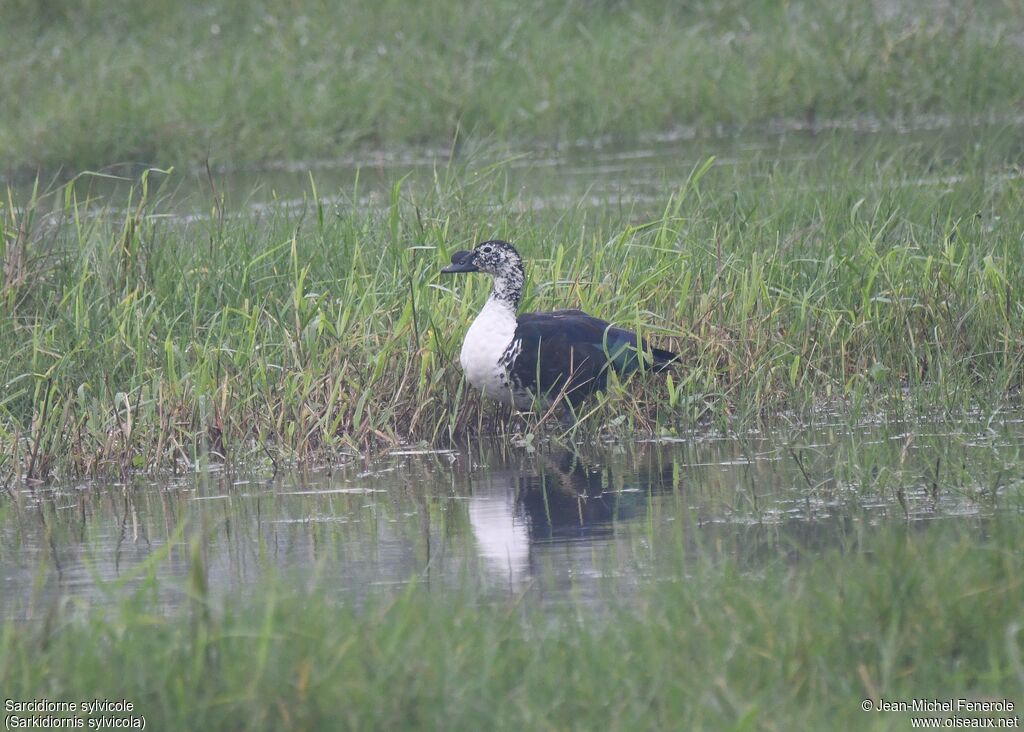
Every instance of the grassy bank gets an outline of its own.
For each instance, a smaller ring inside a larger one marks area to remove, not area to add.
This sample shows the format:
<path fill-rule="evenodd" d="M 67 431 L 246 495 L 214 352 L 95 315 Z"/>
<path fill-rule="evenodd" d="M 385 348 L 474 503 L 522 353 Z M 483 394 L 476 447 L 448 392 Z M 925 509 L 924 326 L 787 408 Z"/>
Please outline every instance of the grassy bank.
<path fill-rule="evenodd" d="M 164 167 L 204 161 L 235 166 L 264 160 L 333 157 L 352 148 L 424 143 L 447 146 L 459 128 L 475 136 L 554 142 L 604 134 L 631 135 L 687 125 L 748 124 L 780 117 L 803 120 L 868 115 L 883 117 L 925 113 L 956 116 L 1019 112 L 1024 98 L 1016 69 L 1024 68 L 1024 9 L 1019 2 L 935 3 L 919 0 L 874 3 L 709 0 L 693 3 L 496 2 L 413 5 L 402 1 L 331 3 L 298 0 L 285 6 L 263 2 L 136 3 L 125 0 L 70 3 L 12 0 L 0 6 L 0 44 L 4 61 L 0 87 L 0 174 L 63 168 L 71 171 L 137 161 Z"/>
<path fill-rule="evenodd" d="M 136 190 L 123 209 L 98 209 L 71 194 L 6 208 L 5 237 L 9 267 L 1 304 L 0 441 L 5 469 L 39 477 L 168 468 L 213 452 L 237 461 L 260 457 L 328 459 L 339 450 L 423 440 L 435 445 L 517 423 L 464 388 L 458 361 L 461 337 L 490 286 L 483 278 L 445 279 L 437 273 L 453 251 L 494 235 L 514 240 L 529 260 L 525 309 L 578 306 L 635 329 L 682 354 L 684 366 L 670 378 L 637 379 L 595 404 L 582 422 L 583 433 L 681 430 L 704 420 L 749 423 L 773 411 L 840 402 L 847 411 L 995 408 L 1017 398 L 1024 373 L 1024 247 L 1024 189 L 1011 164 L 1020 156 L 1011 135 L 993 135 L 961 156 L 908 146 L 825 143 L 812 159 L 703 169 L 655 205 L 533 210 L 531 190 L 509 196 L 505 169 L 450 170 L 434 185 L 393 189 L 391 203 L 365 210 L 346 204 L 320 204 L 311 190 L 308 207 L 232 215 L 211 202 L 212 215 L 188 221 L 157 216 L 165 206 L 153 191 Z"/>
<path fill-rule="evenodd" d="M 909 713 L 861 711 L 862 699 L 962 698 L 1014 700 L 1018 716 L 1024 688 L 1020 626 L 1024 594 L 1021 523 L 1012 520 L 935 525 L 923 532 L 904 524 L 849 534 L 842 549 L 789 562 L 777 560 L 753 572 L 678 555 L 670 544 L 659 548 L 662 570 L 686 580 L 648 585 L 637 598 L 602 615 L 538 609 L 515 598 L 484 603 L 456 592 L 439 596 L 419 585 L 391 597 L 378 597 L 357 610 L 318 591 L 308 595 L 273 585 L 257 599 L 228 601 L 225 607 L 208 606 L 200 555 L 197 551 L 187 610 L 168 617 L 149 603 L 147 588 L 105 610 L 59 606 L 38 624 L 5 623 L 0 637 L 0 688 L 12 700 L 128 699 L 153 729 L 318 729 L 322 728 L 543 729 L 908 729 Z"/>

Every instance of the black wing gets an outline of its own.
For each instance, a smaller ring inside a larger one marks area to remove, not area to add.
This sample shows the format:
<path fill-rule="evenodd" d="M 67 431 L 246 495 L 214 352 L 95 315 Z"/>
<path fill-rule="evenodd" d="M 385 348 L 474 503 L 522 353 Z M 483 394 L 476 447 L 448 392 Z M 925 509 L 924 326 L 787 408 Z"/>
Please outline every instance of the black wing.
<path fill-rule="evenodd" d="M 519 348 L 515 359 L 510 365 L 511 374 L 519 387 L 527 389 L 536 395 L 553 397 L 564 390 L 572 403 L 578 404 L 595 391 L 604 389 L 607 383 L 607 370 L 609 366 L 621 374 L 627 374 L 640 367 L 636 334 L 578 310 L 562 310 L 543 313 L 532 313 L 519 316 L 513 343 L 518 342 Z M 653 348 L 653 368 L 661 370 L 676 358 L 674 353 Z"/>

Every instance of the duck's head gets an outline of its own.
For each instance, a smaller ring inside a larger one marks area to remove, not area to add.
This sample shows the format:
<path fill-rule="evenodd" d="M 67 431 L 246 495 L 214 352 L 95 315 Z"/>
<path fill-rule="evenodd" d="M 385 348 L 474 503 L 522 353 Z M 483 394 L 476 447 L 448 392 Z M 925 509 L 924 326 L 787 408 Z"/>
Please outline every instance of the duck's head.
<path fill-rule="evenodd" d="M 499 277 L 509 276 L 514 277 L 518 275 L 521 279 L 523 268 L 521 257 L 513 246 L 507 242 L 500 240 L 489 240 L 479 244 L 471 251 L 458 251 L 452 255 L 452 263 L 441 270 L 442 273 L 484 272 Z"/>

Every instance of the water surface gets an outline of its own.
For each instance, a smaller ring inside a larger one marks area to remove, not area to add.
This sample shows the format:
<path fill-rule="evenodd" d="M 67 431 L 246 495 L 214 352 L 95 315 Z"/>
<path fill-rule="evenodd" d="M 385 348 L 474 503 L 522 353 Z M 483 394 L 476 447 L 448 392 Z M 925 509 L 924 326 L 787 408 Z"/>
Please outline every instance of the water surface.
<path fill-rule="evenodd" d="M 854 547 L 875 527 L 897 523 L 922 532 L 939 522 L 957 521 L 969 531 L 983 531 L 986 518 L 999 511 L 1020 511 L 1024 477 L 1024 422 L 1016 418 L 985 418 L 966 425 L 883 423 L 852 427 L 839 423 L 738 435 L 710 433 L 616 444 L 553 445 L 538 449 L 484 442 L 449 451 L 403 449 L 370 461 L 352 456 L 328 471 L 242 474 L 213 470 L 184 479 L 22 488 L 0 504 L 0 615 L 37 618 L 58 601 L 103 606 L 143 587 L 169 609 L 186 601 L 195 587 L 195 569 L 201 567 L 213 598 L 251 591 L 270 575 L 295 583 L 298 592 L 315 585 L 348 602 L 420 581 L 436 591 L 471 585 L 487 596 L 531 595 L 546 603 L 581 602 L 591 605 L 626 596 L 652 581 L 685 581 L 679 560 L 728 558 L 753 571 L 769 562 L 792 562 L 826 551 Z"/>
<path fill-rule="evenodd" d="M 978 155 L 981 148 L 992 159 L 1014 161 L 1024 155 L 1021 134 L 1024 115 L 1003 118 L 922 116 L 886 121 L 869 118 L 822 120 L 784 120 L 743 129 L 727 127 L 683 128 L 629 140 L 599 138 L 549 144 L 539 141 L 516 147 L 496 147 L 485 140 L 440 148 L 415 148 L 357 152 L 326 159 L 270 161 L 254 167 L 218 165 L 168 171 L 140 164 L 123 164 L 79 175 L 73 186 L 77 200 L 94 207 L 124 207 L 131 189 L 138 191 L 142 172 L 149 170 L 150 201 L 158 201 L 155 216 L 201 221 L 223 213 L 245 216 L 288 209 L 306 210 L 314 204 L 371 210 L 388 206 L 396 188 L 421 195 L 433 189 L 446 189 L 453 179 L 460 186 L 500 176 L 501 184 L 494 187 L 492 204 L 526 210 L 564 210 L 582 207 L 663 208 L 670 194 L 685 187 L 692 173 L 713 157 L 713 170 L 749 178 L 770 178 L 781 170 L 807 166 L 828 173 L 835 165 L 836 154 L 853 161 L 876 149 L 881 159 L 896 152 L 920 156 L 920 169 L 943 171 L 895 182 L 887 175 L 878 183 L 943 188 L 964 178 L 962 161 Z M 1020 170 L 1010 164 L 987 176 L 990 182 L 1020 178 Z M 31 197 L 32 181 L 13 183 L 14 201 L 22 205 Z M 56 188 L 61 178 L 40 181 L 44 190 Z M 62 194 L 51 201 L 58 209 L 64 200 Z"/>

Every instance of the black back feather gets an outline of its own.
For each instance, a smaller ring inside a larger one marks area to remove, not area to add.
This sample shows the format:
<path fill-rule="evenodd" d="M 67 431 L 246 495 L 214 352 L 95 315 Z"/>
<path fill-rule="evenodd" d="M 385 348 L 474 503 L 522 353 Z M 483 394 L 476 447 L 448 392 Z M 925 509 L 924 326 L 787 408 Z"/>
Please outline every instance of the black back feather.
<path fill-rule="evenodd" d="M 510 367 L 511 375 L 518 386 L 540 396 L 554 397 L 563 390 L 575 407 L 591 394 L 606 387 L 609 366 L 622 376 L 639 369 L 643 357 L 647 367 L 659 371 L 666 370 L 677 357 L 673 352 L 650 347 L 645 341 L 638 349 L 637 337 L 634 333 L 577 310 L 561 310 L 550 312 L 519 315 L 513 343 L 519 342 L 520 348 Z"/>

